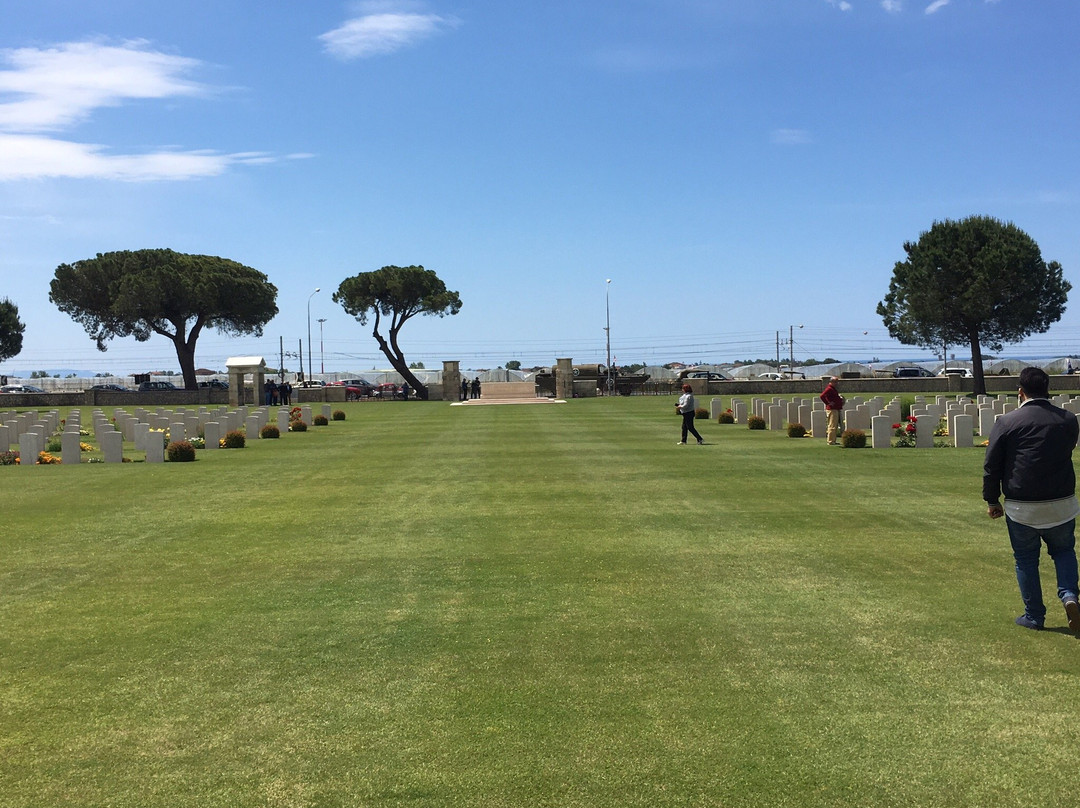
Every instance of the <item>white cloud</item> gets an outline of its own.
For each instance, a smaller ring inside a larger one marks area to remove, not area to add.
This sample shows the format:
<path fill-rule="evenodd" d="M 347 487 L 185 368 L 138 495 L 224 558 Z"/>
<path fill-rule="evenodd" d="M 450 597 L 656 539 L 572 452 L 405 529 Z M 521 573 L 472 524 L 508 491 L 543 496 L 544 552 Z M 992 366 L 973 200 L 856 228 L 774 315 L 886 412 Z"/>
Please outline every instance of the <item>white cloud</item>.
<path fill-rule="evenodd" d="M 808 131 L 800 129 L 791 129 L 783 128 L 774 130 L 770 133 L 770 139 L 773 144 L 780 145 L 800 145 L 812 142 L 812 136 Z"/>
<path fill-rule="evenodd" d="M 890 13 L 900 13 L 902 10 L 902 0 L 882 0 L 881 3 L 883 9 Z"/>
<path fill-rule="evenodd" d="M 827 0 L 828 3 L 838 8 L 843 11 L 848 11 L 852 10 L 852 4 L 844 0 Z"/>
<path fill-rule="evenodd" d="M 0 103 L 0 130 L 26 132 L 57 130 L 79 122 L 97 107 L 117 106 L 130 99 L 159 99 L 168 97 L 197 95 L 206 92 L 206 88 L 183 77 L 200 64 L 195 60 L 147 50 L 145 42 L 129 42 L 117 47 L 91 42 L 63 44 L 49 49 L 24 48 L 0 51 L 0 60 L 14 68 L 0 71 L 0 97 L 12 97 Z"/>
<path fill-rule="evenodd" d="M 199 151 L 165 151 L 136 155 L 108 155 L 102 146 L 75 142 L 37 135 L 0 134 L 0 181 L 61 177 L 83 179 L 101 179 L 135 181 L 188 179 L 215 176 L 223 173 L 232 163 L 256 161 L 253 154 L 225 155 Z"/>
<path fill-rule="evenodd" d="M 231 165 L 273 162 L 278 158 L 259 152 L 223 154 L 210 150 L 186 150 L 160 147 L 143 154 L 110 154 L 106 145 L 80 143 L 46 134 L 70 129 L 90 116 L 97 108 L 118 106 L 135 99 L 162 99 L 210 94 L 210 88 L 187 78 L 202 63 L 197 60 L 151 50 L 145 41 L 131 41 L 116 45 L 93 42 L 63 43 L 47 49 L 25 48 L 0 51 L 0 62 L 10 67 L 0 70 L 0 181 L 52 178 L 100 179 L 130 181 L 175 180 L 211 177 L 224 173 Z"/>
<path fill-rule="evenodd" d="M 455 18 L 407 10 L 401 3 L 377 3 L 364 6 L 371 12 L 351 19 L 341 26 L 320 36 L 325 51 L 339 59 L 350 60 L 388 54 L 433 36 L 459 24 Z"/>
<path fill-rule="evenodd" d="M 930 15 L 935 13 L 942 8 L 949 5 L 950 0 L 935 0 L 926 7 L 925 14 Z"/>

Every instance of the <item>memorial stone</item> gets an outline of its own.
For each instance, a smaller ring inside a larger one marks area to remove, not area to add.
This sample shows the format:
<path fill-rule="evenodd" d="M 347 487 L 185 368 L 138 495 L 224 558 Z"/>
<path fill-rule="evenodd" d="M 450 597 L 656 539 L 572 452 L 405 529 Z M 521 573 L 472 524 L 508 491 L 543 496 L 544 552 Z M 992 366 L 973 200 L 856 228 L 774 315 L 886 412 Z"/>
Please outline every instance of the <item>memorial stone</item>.
<path fill-rule="evenodd" d="M 823 408 L 819 409 L 815 407 L 811 412 L 810 425 L 812 436 L 816 438 L 826 438 L 827 422 L 827 413 Z"/>
<path fill-rule="evenodd" d="M 145 451 L 146 449 L 150 427 L 148 423 L 144 422 L 136 422 L 134 429 L 134 437 L 133 441 L 136 451 Z"/>
<path fill-rule="evenodd" d="M 979 434 L 984 437 L 988 437 L 998 414 L 991 407 L 983 406 L 978 411 Z"/>
<path fill-rule="evenodd" d="M 123 459 L 123 454 L 122 450 L 123 442 L 123 436 L 120 432 L 112 431 L 101 436 L 100 443 L 104 458 L 105 463 L 121 463 Z M 151 441 L 150 444 L 156 444 L 160 446 L 157 442 Z M 147 453 L 149 461 L 149 450 Z"/>
<path fill-rule="evenodd" d="M 893 421 L 889 416 L 878 415 L 871 418 L 872 444 L 872 448 L 890 448 L 893 431 L 892 427 Z"/>
<path fill-rule="evenodd" d="M 160 463 L 164 462 L 164 441 L 151 439 L 147 441 L 146 458 L 146 463 Z"/>
<path fill-rule="evenodd" d="M 35 465 L 38 461 L 38 457 L 42 449 L 42 441 L 41 437 L 37 432 L 31 431 L 25 431 L 19 438 L 19 452 L 22 465 Z"/>
<path fill-rule="evenodd" d="M 771 430 L 782 430 L 784 427 L 785 408 L 778 405 L 771 405 L 768 409 L 768 428 Z"/>
<path fill-rule="evenodd" d="M 735 399 L 733 402 L 734 420 L 736 424 L 746 424 L 748 419 L 747 412 L 747 405 L 742 399 Z"/>
<path fill-rule="evenodd" d="M 79 433 L 66 431 L 61 434 L 61 452 L 63 464 L 79 464 L 81 459 L 81 439 Z"/>
<path fill-rule="evenodd" d="M 957 414 L 953 422 L 955 431 L 949 432 L 953 439 L 954 446 L 958 448 L 971 448 L 973 445 L 973 419 L 971 415 L 965 414 Z"/>
<path fill-rule="evenodd" d="M 220 441 L 223 436 L 221 428 L 221 423 L 217 421 L 208 421 L 203 425 L 205 442 L 205 448 L 208 450 L 214 450 L 220 448 Z"/>

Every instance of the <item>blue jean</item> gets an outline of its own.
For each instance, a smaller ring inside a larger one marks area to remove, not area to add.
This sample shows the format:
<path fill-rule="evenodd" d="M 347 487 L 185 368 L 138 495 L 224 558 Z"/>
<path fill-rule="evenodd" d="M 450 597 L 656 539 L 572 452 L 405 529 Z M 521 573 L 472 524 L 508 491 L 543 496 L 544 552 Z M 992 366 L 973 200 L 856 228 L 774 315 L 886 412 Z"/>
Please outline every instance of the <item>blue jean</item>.
<path fill-rule="evenodd" d="M 1006 522 L 1015 560 L 1016 574 L 1026 615 L 1041 625 L 1045 620 L 1046 608 L 1043 601 L 1039 569 L 1041 543 L 1045 541 L 1048 553 L 1054 562 L 1057 580 L 1058 597 L 1063 600 L 1068 596 L 1076 597 L 1078 590 L 1078 568 L 1075 550 L 1075 519 L 1051 528 L 1035 528 L 1015 522 L 1006 516 Z"/>

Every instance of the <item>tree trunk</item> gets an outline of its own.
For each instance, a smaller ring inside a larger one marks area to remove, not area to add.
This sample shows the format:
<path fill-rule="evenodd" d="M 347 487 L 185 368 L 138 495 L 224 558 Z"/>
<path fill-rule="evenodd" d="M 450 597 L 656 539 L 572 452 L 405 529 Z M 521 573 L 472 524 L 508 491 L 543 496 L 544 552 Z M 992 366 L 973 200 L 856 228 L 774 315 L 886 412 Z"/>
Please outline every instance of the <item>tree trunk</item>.
<path fill-rule="evenodd" d="M 969 335 L 972 363 L 972 370 L 974 381 L 974 391 L 976 395 L 986 395 L 986 388 L 980 342 L 978 332 L 973 330 Z"/>
<path fill-rule="evenodd" d="M 198 389 L 197 379 L 195 373 L 195 353 L 194 344 L 189 345 L 181 338 L 175 338 L 173 339 L 181 371 L 184 381 L 184 388 L 188 390 L 194 390 Z"/>
<path fill-rule="evenodd" d="M 421 400 L 428 400 L 428 392 L 426 386 L 419 382 L 409 367 L 396 342 L 396 332 L 391 328 L 390 337 L 394 347 L 391 347 L 378 331 L 378 322 L 372 332 L 381 350 L 393 366 L 416 393 L 417 398 Z"/>

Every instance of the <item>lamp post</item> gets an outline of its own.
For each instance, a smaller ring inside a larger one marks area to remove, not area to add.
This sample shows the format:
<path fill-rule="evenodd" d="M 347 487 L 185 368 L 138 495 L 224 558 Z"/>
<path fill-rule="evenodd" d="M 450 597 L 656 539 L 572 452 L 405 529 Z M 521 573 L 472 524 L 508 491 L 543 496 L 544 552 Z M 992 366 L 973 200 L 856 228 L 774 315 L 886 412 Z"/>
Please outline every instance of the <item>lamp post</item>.
<path fill-rule="evenodd" d="M 793 341 L 793 332 L 794 326 L 789 326 L 789 374 L 791 378 L 794 378 Z M 804 325 L 800 324 L 798 327 L 802 329 Z"/>
<path fill-rule="evenodd" d="M 612 380 L 611 355 L 610 338 L 610 289 L 611 279 L 606 279 L 606 297 L 605 301 L 606 311 L 606 325 L 605 329 L 606 335 L 606 347 L 607 373 L 606 390 L 608 395 L 611 394 L 613 385 Z"/>
<path fill-rule="evenodd" d="M 327 318 L 320 318 L 316 321 L 320 324 L 320 373 L 325 374 L 323 346 L 323 325 L 326 321 Z"/>
<path fill-rule="evenodd" d="M 321 289 L 317 287 L 309 296 L 307 303 L 307 324 L 308 346 L 308 366 L 309 364 L 308 380 L 310 383 L 312 372 L 311 347 L 311 330 L 310 303 L 313 296 L 321 291 Z"/>

